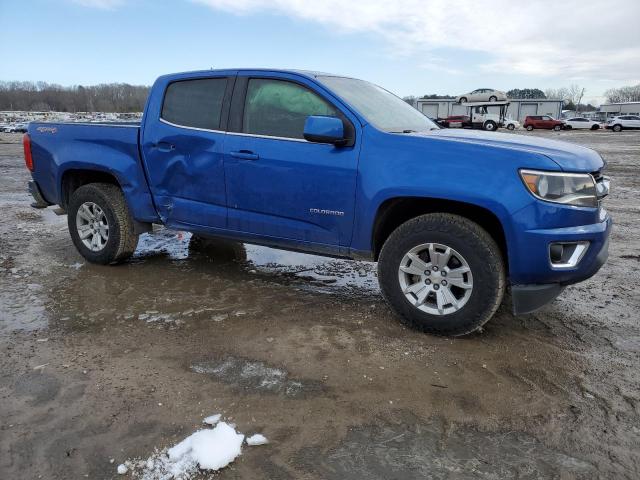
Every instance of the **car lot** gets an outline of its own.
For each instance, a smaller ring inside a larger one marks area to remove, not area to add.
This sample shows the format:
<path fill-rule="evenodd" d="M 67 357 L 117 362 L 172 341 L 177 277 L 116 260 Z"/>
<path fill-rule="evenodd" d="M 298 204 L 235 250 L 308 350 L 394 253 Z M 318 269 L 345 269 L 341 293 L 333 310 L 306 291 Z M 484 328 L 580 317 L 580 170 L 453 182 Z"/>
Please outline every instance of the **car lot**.
<path fill-rule="evenodd" d="M 261 447 L 245 447 L 243 455 L 215 478 L 593 478 L 639 478 L 640 466 L 640 326 L 638 322 L 640 268 L 640 136 L 637 132 L 520 130 L 520 134 L 560 139 L 596 148 L 608 161 L 613 193 L 605 202 L 615 221 L 609 260 L 597 276 L 568 290 L 542 311 L 514 319 L 506 304 L 482 333 L 456 340 L 421 335 L 400 325 L 379 296 L 372 263 L 333 260 L 245 245 L 222 244 L 203 248 L 184 233 L 159 229 L 141 239 L 135 260 L 117 268 L 85 264 L 72 246 L 64 218 L 30 208 L 19 134 L 0 134 L 0 343 L 3 354 L 0 365 L 0 478 L 114 478 L 117 465 L 128 459 L 149 457 L 155 449 L 172 445 L 199 428 L 204 417 L 219 412 L 243 432 L 263 432 L 271 443 Z"/>

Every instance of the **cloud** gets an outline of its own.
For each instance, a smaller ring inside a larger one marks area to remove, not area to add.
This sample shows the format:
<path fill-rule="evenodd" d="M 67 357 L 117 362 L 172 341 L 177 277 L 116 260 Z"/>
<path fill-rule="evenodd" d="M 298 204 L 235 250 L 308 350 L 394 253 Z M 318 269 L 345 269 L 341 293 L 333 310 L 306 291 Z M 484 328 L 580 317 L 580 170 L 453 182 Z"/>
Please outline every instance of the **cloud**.
<path fill-rule="evenodd" d="M 86 7 L 103 9 L 107 10 L 114 9 L 124 4 L 124 0 L 71 0 L 75 3 Z"/>
<path fill-rule="evenodd" d="M 506 0 L 398 0 L 391 2 L 387 0 L 316 0 L 312 2 L 304 0 L 191 0 L 209 7 L 239 15 L 271 13 L 318 24 L 339 34 L 372 33 L 384 39 L 395 55 L 428 58 L 422 63 L 457 72 L 462 66 L 453 58 L 431 62 L 429 53 L 443 49 L 480 53 L 479 58 L 489 58 L 481 67 L 484 71 L 554 77 L 599 79 L 603 77 L 619 81 L 640 81 L 640 31 L 634 23 L 640 16 L 640 2 L 633 0 L 607 3 L 578 0 L 537 0 L 533 2 Z"/>

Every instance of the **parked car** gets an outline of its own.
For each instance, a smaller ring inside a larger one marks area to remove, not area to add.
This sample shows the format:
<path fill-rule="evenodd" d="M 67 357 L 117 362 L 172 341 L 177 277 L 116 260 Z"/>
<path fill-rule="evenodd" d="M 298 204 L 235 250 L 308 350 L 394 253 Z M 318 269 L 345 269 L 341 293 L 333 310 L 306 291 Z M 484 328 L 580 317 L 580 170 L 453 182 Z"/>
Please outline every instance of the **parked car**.
<path fill-rule="evenodd" d="M 564 129 L 570 130 L 571 129 L 585 129 L 596 130 L 600 129 L 600 122 L 599 122 L 582 117 L 575 117 L 564 120 Z"/>
<path fill-rule="evenodd" d="M 536 129 L 552 129 L 558 131 L 563 128 L 563 122 L 559 120 L 554 119 L 546 114 L 541 116 L 526 116 L 524 123 L 524 127 L 529 131 Z"/>
<path fill-rule="evenodd" d="M 502 126 L 507 129 L 510 130 L 514 130 L 520 128 L 521 126 L 520 122 L 517 122 L 519 121 L 508 118 L 502 122 Z"/>
<path fill-rule="evenodd" d="M 3 131 L 7 133 L 26 133 L 27 131 L 27 124 L 22 123 L 18 123 L 18 124 L 9 125 L 5 126 Z"/>
<path fill-rule="evenodd" d="M 467 115 L 453 115 L 445 118 L 444 119 L 440 119 L 438 123 L 442 126 L 446 128 L 461 128 L 469 125 L 472 119 Z"/>
<path fill-rule="evenodd" d="M 458 103 L 477 102 L 481 102 L 486 101 L 490 102 L 507 100 L 506 93 L 497 90 L 485 88 L 480 88 L 468 93 L 459 96 L 455 99 Z"/>
<path fill-rule="evenodd" d="M 25 162 L 33 177 L 28 186 L 38 208 L 57 203 L 65 212 L 73 245 L 90 263 L 109 264 L 123 262 L 134 253 L 140 233 L 150 231 L 154 223 L 208 237 L 216 237 L 323 255 L 377 261 L 382 294 L 397 314 L 422 331 L 446 335 L 462 335 L 478 329 L 496 313 L 509 286 L 514 313 L 531 312 L 552 300 L 567 286 L 595 275 L 607 258 L 611 219 L 600 203 L 610 187 L 601 156 L 592 149 L 547 139 L 455 129 L 440 129 L 424 115 L 390 92 L 365 81 L 311 72 L 254 70 L 210 70 L 162 76 L 152 85 L 141 124 L 31 123 L 24 139 Z"/>
<path fill-rule="evenodd" d="M 621 131 L 625 129 L 640 129 L 640 116 L 634 115 L 625 115 L 621 116 L 618 116 L 611 119 L 607 120 L 605 129 L 610 129 L 616 132 Z"/>

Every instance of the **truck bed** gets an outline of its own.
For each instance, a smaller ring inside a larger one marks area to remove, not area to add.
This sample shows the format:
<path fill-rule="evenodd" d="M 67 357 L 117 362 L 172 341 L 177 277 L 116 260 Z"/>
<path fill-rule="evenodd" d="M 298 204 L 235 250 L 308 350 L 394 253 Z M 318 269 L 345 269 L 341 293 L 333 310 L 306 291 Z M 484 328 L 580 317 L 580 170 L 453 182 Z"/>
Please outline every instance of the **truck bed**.
<path fill-rule="evenodd" d="M 139 144 L 140 122 L 31 122 L 28 128 L 28 134 L 31 140 L 34 165 L 33 177 L 45 201 L 65 207 L 65 173 L 84 171 L 94 176 L 98 171 L 105 178 L 112 178 L 121 186 L 135 219 L 142 221 L 153 221 L 157 219 L 157 214 L 151 198 L 139 152 Z"/>

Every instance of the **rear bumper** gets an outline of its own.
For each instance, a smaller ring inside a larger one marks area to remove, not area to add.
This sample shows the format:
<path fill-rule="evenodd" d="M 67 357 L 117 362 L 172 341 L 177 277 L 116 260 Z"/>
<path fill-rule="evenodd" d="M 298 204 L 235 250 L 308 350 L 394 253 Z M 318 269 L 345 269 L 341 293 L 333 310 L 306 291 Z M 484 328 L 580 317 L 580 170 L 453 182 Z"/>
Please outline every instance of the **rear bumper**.
<path fill-rule="evenodd" d="M 41 192 L 37 182 L 33 181 L 28 181 L 28 190 L 30 194 L 31 194 L 35 201 L 30 204 L 34 208 L 45 208 L 53 204 L 47 202 Z"/>

